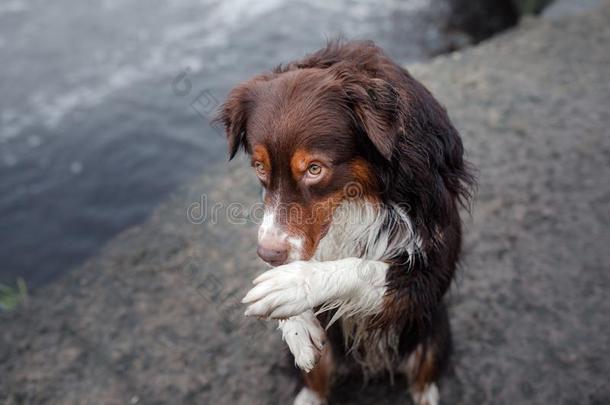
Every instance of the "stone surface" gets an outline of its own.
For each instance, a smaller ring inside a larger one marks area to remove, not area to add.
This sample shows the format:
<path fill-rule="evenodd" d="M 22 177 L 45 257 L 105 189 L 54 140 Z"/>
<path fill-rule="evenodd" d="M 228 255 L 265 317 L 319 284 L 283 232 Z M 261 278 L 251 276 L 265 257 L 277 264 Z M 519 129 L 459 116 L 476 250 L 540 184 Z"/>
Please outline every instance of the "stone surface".
<path fill-rule="evenodd" d="M 466 237 L 462 269 L 449 296 L 455 345 L 452 368 L 441 384 L 441 400 L 454 404 L 610 404 L 610 299 L 610 202 L 610 6 L 604 8 L 588 15 L 556 20 L 530 20 L 517 29 L 471 49 L 409 67 L 413 74 L 431 88 L 446 107 L 464 139 L 469 158 L 479 169 L 479 187 L 472 216 L 465 215 Z M 272 324 L 243 319 L 240 301 L 254 276 L 264 268 L 255 257 L 255 225 L 241 209 L 253 206 L 252 215 L 260 214 L 256 182 L 243 160 L 212 169 L 160 207 L 146 223 L 126 232 L 108 244 L 97 258 L 31 297 L 27 306 L 0 316 L 0 403 L 99 404 L 139 403 L 258 404 L 289 403 L 296 387 L 294 372 L 279 336 Z M 334 395 L 336 404 L 408 403 L 404 382 L 373 381 L 364 387 L 356 379 L 340 381 Z M 206 196 L 206 218 L 200 216 L 202 196 Z"/>

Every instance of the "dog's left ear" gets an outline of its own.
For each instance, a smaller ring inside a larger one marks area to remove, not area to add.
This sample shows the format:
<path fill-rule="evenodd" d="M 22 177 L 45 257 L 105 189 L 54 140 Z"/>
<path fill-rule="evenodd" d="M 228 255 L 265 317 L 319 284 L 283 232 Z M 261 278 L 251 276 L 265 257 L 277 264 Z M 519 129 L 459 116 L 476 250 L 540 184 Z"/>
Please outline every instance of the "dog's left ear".
<path fill-rule="evenodd" d="M 385 80 L 368 78 L 353 81 L 346 86 L 345 90 L 352 106 L 357 124 L 365 133 L 380 154 L 387 160 L 391 160 L 400 129 L 399 120 L 400 100 L 398 92 Z"/>
<path fill-rule="evenodd" d="M 220 110 L 215 119 L 215 121 L 221 122 L 224 126 L 228 142 L 229 156 L 229 160 L 233 159 L 240 148 L 247 150 L 246 130 L 248 118 L 252 109 L 253 101 L 248 83 L 235 87 L 228 95 L 226 101 L 221 105 Z"/>

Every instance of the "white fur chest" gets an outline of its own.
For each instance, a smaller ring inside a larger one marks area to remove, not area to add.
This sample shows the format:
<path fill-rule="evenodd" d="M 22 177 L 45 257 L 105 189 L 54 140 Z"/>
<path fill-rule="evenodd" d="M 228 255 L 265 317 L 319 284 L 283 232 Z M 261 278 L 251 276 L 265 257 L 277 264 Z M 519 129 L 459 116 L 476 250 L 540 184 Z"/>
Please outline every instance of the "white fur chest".
<path fill-rule="evenodd" d="M 417 243 L 409 217 L 398 208 L 367 203 L 347 202 L 337 209 L 333 217 L 333 222 L 326 236 L 322 239 L 314 256 L 314 260 L 323 262 L 355 257 L 371 260 L 382 261 L 405 252 L 411 253 L 415 250 Z M 367 376 L 386 370 L 392 370 L 397 356 L 399 335 L 397 331 L 372 329 L 368 327 L 371 317 L 366 311 L 354 313 L 339 307 L 330 323 L 337 321 L 341 324 L 344 341 L 350 355 L 362 368 Z M 353 268 L 356 277 L 360 270 Z"/>

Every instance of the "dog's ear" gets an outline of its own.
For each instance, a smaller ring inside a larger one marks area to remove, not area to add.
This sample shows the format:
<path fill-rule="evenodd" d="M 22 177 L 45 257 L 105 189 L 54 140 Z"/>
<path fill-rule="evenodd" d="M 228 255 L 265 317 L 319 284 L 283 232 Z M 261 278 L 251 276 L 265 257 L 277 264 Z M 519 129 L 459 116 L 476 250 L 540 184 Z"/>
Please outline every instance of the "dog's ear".
<path fill-rule="evenodd" d="M 223 123 L 228 142 L 229 160 L 234 158 L 240 148 L 247 150 L 246 130 L 248 118 L 252 109 L 253 103 L 253 98 L 251 94 L 250 87 L 245 83 L 234 88 L 228 95 L 226 100 L 221 106 L 215 121 Z"/>
<path fill-rule="evenodd" d="M 385 80 L 380 79 L 360 78 L 349 82 L 345 88 L 346 93 L 359 128 L 363 131 L 380 154 L 387 160 L 391 160 L 400 129 L 399 119 L 400 99 L 397 91 Z"/>

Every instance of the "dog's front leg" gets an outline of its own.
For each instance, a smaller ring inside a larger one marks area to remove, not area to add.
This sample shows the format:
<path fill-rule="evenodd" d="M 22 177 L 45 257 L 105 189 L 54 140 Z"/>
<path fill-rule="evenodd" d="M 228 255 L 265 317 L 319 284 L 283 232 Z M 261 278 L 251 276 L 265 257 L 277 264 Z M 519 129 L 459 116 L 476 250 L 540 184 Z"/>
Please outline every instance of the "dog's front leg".
<path fill-rule="evenodd" d="M 326 334 L 312 310 L 308 310 L 300 314 L 281 321 L 280 319 L 278 328 L 282 333 L 282 337 L 294 357 L 295 365 L 306 372 L 310 372 L 318 362 L 325 344 L 326 338 Z"/>
<path fill-rule="evenodd" d="M 268 318 L 283 319 L 298 315 L 317 307 L 324 309 L 339 308 L 341 312 L 374 314 L 380 312 L 383 306 L 383 299 L 386 289 L 386 272 L 389 266 L 387 263 L 357 258 L 348 258 L 339 260 L 324 262 L 311 262 L 297 261 L 267 271 L 253 281 L 255 285 L 241 302 L 249 304 L 244 315 Z"/>

